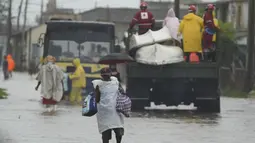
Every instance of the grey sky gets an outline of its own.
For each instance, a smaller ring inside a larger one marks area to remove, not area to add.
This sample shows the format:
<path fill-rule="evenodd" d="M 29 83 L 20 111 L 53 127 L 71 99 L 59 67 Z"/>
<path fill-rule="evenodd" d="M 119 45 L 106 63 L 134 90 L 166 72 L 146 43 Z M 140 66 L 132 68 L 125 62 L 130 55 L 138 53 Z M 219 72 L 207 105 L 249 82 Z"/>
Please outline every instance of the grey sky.
<path fill-rule="evenodd" d="M 138 7 L 139 5 L 140 0 L 61 0 L 57 0 L 58 6 L 58 7 L 67 8 L 72 8 L 76 10 L 76 12 L 81 12 L 94 8 L 97 1 L 97 6 L 100 7 L 107 7 L 108 4 L 110 8 L 111 7 Z M 40 10 L 41 0 L 29 0 L 28 13 L 28 24 L 32 25 L 36 24 L 35 21 L 35 19 L 36 15 L 40 15 Z M 21 0 L 13 0 L 13 15 L 16 16 L 17 16 L 18 11 L 18 7 Z M 23 21 L 24 11 L 24 7 L 23 7 L 21 23 Z M 44 8 L 47 7 L 45 6 L 48 1 L 49 0 L 44 0 Z M 203 0 L 206 1 L 217 1 L 215 0 Z M 172 0 L 162 0 L 165 1 L 174 1 Z M 14 20 L 13 22 L 15 23 L 16 21 Z"/>
<path fill-rule="evenodd" d="M 58 7 L 67 8 L 71 8 L 75 9 L 76 12 L 82 12 L 91 9 L 95 7 L 96 0 L 57 0 L 58 6 Z M 109 6 L 110 7 L 138 7 L 139 3 L 139 0 L 116 0 L 97 0 L 97 6 L 106 7 L 108 4 Z M 28 24 L 35 24 L 35 19 L 36 15 L 40 15 L 40 8 L 41 0 L 31 0 L 29 1 L 28 12 Z M 17 17 L 19 2 L 20 4 L 20 0 L 13 0 L 13 15 Z M 23 8 L 22 17 L 24 14 L 24 6 Z M 43 0 L 45 1 L 44 3 L 48 2 L 48 0 Z M 45 4 L 44 9 L 46 6 Z M 14 21 L 13 21 L 14 23 L 16 22 Z"/>

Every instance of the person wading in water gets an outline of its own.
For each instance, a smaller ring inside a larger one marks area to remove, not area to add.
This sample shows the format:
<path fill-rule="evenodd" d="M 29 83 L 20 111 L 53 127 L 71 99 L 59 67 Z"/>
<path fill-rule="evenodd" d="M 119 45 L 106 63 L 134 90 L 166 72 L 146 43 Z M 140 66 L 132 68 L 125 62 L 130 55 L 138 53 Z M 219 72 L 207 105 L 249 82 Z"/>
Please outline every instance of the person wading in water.
<path fill-rule="evenodd" d="M 115 133 L 117 143 L 121 143 L 122 137 L 124 134 L 124 116 L 120 113 L 117 112 L 116 107 L 116 102 L 118 94 L 119 86 L 119 82 L 117 78 L 112 76 L 111 75 L 111 70 L 108 68 L 104 68 L 101 70 L 101 74 L 102 80 L 100 80 L 96 83 L 97 80 L 92 81 L 93 84 L 95 88 L 95 92 L 97 104 L 98 111 L 97 116 L 98 128 L 101 135 L 102 133 L 102 139 L 103 143 L 109 143 L 109 140 L 111 140 L 112 132 L 113 130 Z"/>

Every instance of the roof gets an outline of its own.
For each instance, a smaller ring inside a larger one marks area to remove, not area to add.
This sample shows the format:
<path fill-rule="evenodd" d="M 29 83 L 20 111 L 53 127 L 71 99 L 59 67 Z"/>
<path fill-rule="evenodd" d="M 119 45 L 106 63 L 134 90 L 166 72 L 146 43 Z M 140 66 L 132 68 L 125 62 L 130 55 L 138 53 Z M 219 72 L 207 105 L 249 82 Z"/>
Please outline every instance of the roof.
<path fill-rule="evenodd" d="M 74 9 L 66 8 L 58 8 L 53 11 L 46 11 L 42 13 L 44 14 L 74 14 L 74 12 L 75 14 Z"/>
<path fill-rule="evenodd" d="M 139 9 L 133 8 L 106 8 L 101 7 L 93 9 L 86 11 L 80 14 L 83 20 L 102 21 L 122 22 L 130 22 L 137 11 L 139 11 Z M 156 20 L 163 20 L 165 17 L 167 13 L 168 9 L 149 9 L 150 12 L 152 12 Z M 180 17 L 183 17 L 187 12 L 187 10 L 181 10 L 180 13 Z"/>
<path fill-rule="evenodd" d="M 157 1 L 147 0 L 149 1 L 145 0 L 146 2 L 149 6 L 153 4 L 166 3 L 172 4 L 175 2 L 173 1 L 168 1 L 170 0 L 166 1 Z M 203 3 L 203 0 L 180 0 L 180 4 L 192 4 L 199 3 Z"/>
<path fill-rule="evenodd" d="M 47 22 L 46 23 L 46 24 L 51 23 L 70 23 L 75 24 L 73 23 L 86 24 L 99 24 L 112 25 L 116 25 L 114 23 L 110 22 L 106 22 L 92 21 L 49 21 Z"/>
<path fill-rule="evenodd" d="M 32 30 L 38 27 L 43 26 L 41 25 L 37 25 L 35 26 L 27 26 L 24 32 L 26 33 L 27 31 Z M 17 36 L 23 33 L 21 32 L 23 31 L 14 31 L 12 34 L 12 38 L 13 36 Z"/>

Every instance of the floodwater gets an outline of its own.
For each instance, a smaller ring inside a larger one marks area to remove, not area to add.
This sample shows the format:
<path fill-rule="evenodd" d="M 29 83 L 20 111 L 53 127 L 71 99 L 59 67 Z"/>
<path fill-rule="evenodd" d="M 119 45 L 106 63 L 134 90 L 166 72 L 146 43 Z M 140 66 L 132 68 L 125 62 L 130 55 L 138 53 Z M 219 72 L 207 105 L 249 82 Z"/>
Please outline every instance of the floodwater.
<path fill-rule="evenodd" d="M 208 143 L 255 143 L 255 99 L 240 99 L 222 98 L 222 110 L 221 114 L 208 115 L 202 114 L 194 114 L 190 112 L 184 112 L 178 113 L 174 112 L 168 113 L 134 113 L 134 117 L 128 118 L 125 121 L 125 133 L 123 143 Z M 13 79 L 6 81 L 0 81 L 0 87 L 9 89 L 10 97 L 6 100 L 0 100 L 0 143 L 101 143 L 101 137 L 98 132 L 96 118 L 94 117 L 82 117 L 80 107 L 73 107 L 62 105 L 59 107 L 59 111 L 54 116 L 42 115 L 43 108 L 39 103 L 40 97 L 40 93 L 34 90 L 36 82 L 33 80 L 26 74 L 15 73 Z M 115 142 L 114 137 L 111 143 Z"/>

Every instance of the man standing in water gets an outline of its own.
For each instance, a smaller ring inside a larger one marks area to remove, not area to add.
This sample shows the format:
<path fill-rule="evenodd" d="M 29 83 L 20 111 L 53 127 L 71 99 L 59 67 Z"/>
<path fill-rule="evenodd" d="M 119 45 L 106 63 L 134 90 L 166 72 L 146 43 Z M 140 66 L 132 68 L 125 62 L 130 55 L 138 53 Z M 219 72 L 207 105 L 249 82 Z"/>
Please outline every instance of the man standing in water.
<path fill-rule="evenodd" d="M 86 87 L 86 81 L 85 72 L 80 62 L 80 59 L 76 58 L 73 61 L 73 65 L 75 66 L 75 70 L 74 73 L 73 73 L 69 75 L 69 79 L 72 80 L 72 87 L 69 100 L 70 100 L 71 104 L 76 105 L 74 104 L 81 105 L 82 97 L 81 92 L 82 94 L 82 89 Z"/>
<path fill-rule="evenodd" d="M 119 82 L 117 78 L 111 76 L 111 70 L 108 68 L 104 68 L 101 70 L 101 74 L 102 80 L 100 80 L 96 83 L 97 80 L 92 81 L 93 85 L 94 85 L 95 89 L 96 98 L 98 111 L 97 116 L 98 127 L 99 131 L 102 135 L 102 139 L 103 143 L 109 143 L 109 140 L 111 140 L 112 132 L 113 130 L 115 133 L 117 143 L 121 143 L 122 137 L 124 134 L 124 118 L 122 114 L 117 112 L 116 107 L 116 102 L 118 94 L 117 95 L 119 88 Z"/>
<path fill-rule="evenodd" d="M 9 77 L 8 68 L 8 64 L 7 57 L 5 54 L 3 64 L 2 70 L 3 69 L 4 78 L 6 81 Z"/>

